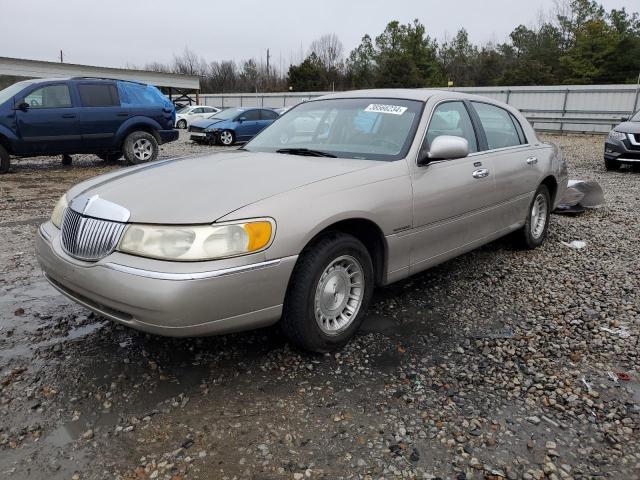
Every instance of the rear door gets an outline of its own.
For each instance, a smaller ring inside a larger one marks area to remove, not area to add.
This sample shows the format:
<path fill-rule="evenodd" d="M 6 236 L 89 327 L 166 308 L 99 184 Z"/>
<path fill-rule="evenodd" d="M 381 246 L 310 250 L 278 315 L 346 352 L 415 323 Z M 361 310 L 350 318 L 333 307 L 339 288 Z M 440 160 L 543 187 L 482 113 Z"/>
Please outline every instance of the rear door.
<path fill-rule="evenodd" d="M 25 103 L 29 106 L 24 110 L 16 110 L 17 131 L 21 141 L 16 143 L 16 153 L 23 154 L 49 154 L 73 152 L 79 147 L 80 140 L 79 121 L 79 110 L 72 100 L 71 92 L 68 83 L 61 82 L 40 87 L 35 87 L 26 92 L 24 96 L 16 99 L 16 106 Z"/>
<path fill-rule="evenodd" d="M 447 259 L 463 249 L 470 249 L 477 242 L 490 235 L 495 229 L 491 221 L 491 205 L 494 199 L 495 189 L 492 160 L 476 156 L 480 146 L 476 127 L 472 121 L 468 106 L 462 101 L 447 101 L 438 104 L 433 111 L 420 152 L 419 159 L 429 152 L 430 145 L 437 136 L 446 135 L 462 137 L 468 141 L 470 155 L 463 158 L 434 161 L 425 166 L 412 165 L 413 205 L 413 232 L 411 244 L 411 271 L 416 272 Z"/>
<path fill-rule="evenodd" d="M 481 133 L 483 137 L 482 156 L 489 159 L 493 165 L 496 184 L 496 198 L 495 221 L 503 228 L 507 229 L 516 227 L 525 220 L 530 202 L 544 172 L 543 168 L 546 163 L 536 152 L 529 143 L 519 122 L 511 112 L 493 104 L 473 101 L 470 103 L 480 125 Z"/>
<path fill-rule="evenodd" d="M 242 121 L 237 124 L 236 131 L 236 138 L 243 141 L 251 139 L 261 128 L 260 122 L 261 120 L 260 110 L 256 109 L 252 110 L 248 110 L 244 112 L 239 116 Z"/>
<path fill-rule="evenodd" d="M 115 83 L 102 81 L 98 82 L 83 81 L 77 83 L 78 92 L 82 106 L 80 110 L 80 128 L 85 151 L 95 151 L 95 149 L 106 148 L 112 146 L 115 140 L 115 136 L 120 126 L 129 117 L 129 111 L 121 106 L 118 91 Z"/>

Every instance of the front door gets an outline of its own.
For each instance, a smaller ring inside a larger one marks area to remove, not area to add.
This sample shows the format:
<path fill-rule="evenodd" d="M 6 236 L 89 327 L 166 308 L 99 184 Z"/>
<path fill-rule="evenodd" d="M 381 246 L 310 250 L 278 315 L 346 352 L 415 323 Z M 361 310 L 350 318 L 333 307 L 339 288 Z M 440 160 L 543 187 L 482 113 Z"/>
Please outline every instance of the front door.
<path fill-rule="evenodd" d="M 495 185 L 491 160 L 476 155 L 479 146 L 476 132 L 466 105 L 460 101 L 447 101 L 436 106 L 429 124 L 421 150 L 420 157 L 429 151 L 431 142 L 440 135 L 460 136 L 468 141 L 470 156 L 463 158 L 435 161 L 425 166 L 412 165 L 413 203 L 413 226 L 410 261 L 412 273 L 423 270 L 452 256 L 458 251 L 471 247 L 474 243 L 494 232 L 491 222 L 491 206 L 495 199 Z"/>
<path fill-rule="evenodd" d="M 27 104 L 24 110 L 16 109 L 16 118 L 19 136 L 21 141 L 17 143 L 16 154 L 53 154 L 71 152 L 78 148 L 80 142 L 79 121 L 79 109 L 73 106 L 69 86 L 65 83 L 59 84 L 52 84 L 32 90 L 23 97 L 16 100 L 16 106 Z"/>
<path fill-rule="evenodd" d="M 241 120 L 236 128 L 236 138 L 241 141 L 249 140 L 255 136 L 261 128 L 260 123 L 260 110 L 250 110 L 243 112 L 240 116 Z"/>

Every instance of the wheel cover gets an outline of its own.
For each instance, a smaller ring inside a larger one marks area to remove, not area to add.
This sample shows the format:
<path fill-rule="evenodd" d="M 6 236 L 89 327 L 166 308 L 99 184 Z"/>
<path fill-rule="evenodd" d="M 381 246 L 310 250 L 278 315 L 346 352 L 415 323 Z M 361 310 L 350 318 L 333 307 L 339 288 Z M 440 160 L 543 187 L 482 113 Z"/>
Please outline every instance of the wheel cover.
<path fill-rule="evenodd" d="M 133 151 L 135 158 L 142 161 L 146 161 L 150 159 L 153 153 L 153 145 L 149 140 L 145 139 L 138 139 L 133 146 Z"/>
<path fill-rule="evenodd" d="M 225 145 L 230 145 L 233 141 L 233 137 L 231 133 L 227 131 L 223 131 L 220 135 L 221 142 Z"/>
<path fill-rule="evenodd" d="M 184 120 L 180 120 L 178 123 L 178 128 L 186 128 L 186 121 Z"/>
<path fill-rule="evenodd" d="M 546 225 L 548 208 L 546 197 L 540 193 L 535 197 L 531 211 L 531 222 L 530 220 L 531 235 L 536 239 L 540 238 L 544 231 Z"/>
<path fill-rule="evenodd" d="M 343 255 L 330 262 L 323 272 L 317 285 L 314 297 L 314 310 L 316 322 L 323 333 L 329 335 L 338 335 L 350 326 L 360 310 L 364 296 L 364 275 L 362 266 L 356 258 L 348 255 Z"/>

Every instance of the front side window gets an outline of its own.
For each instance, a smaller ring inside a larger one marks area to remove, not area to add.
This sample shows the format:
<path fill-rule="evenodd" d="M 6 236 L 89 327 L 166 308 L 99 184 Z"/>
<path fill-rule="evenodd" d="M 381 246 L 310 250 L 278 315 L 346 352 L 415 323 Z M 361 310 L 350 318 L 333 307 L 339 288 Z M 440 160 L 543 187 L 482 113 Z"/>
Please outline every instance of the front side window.
<path fill-rule="evenodd" d="M 287 153 L 311 151 L 341 158 L 393 161 L 405 157 L 414 138 L 424 103 L 419 101 L 393 98 L 346 98 L 308 101 L 293 108 L 264 130 L 244 148 L 250 151 Z"/>
<path fill-rule="evenodd" d="M 192 114 L 199 114 L 204 113 L 204 109 L 202 108 L 195 108 L 189 113 Z"/>
<path fill-rule="evenodd" d="M 110 84 L 79 84 L 78 89 L 83 107 L 107 107 L 120 106 L 120 101 L 118 97 L 118 93 L 114 85 Z"/>
<path fill-rule="evenodd" d="M 240 115 L 240 118 L 247 121 L 255 121 L 260 120 L 260 111 L 258 110 L 250 110 Z"/>
<path fill-rule="evenodd" d="M 446 135 L 460 137 L 467 140 L 469 147 L 469 153 L 473 153 L 478 151 L 478 144 L 476 134 L 469 114 L 463 102 L 457 101 L 452 101 L 439 104 L 434 111 L 426 133 L 426 141 L 423 147 L 424 153 L 428 152 L 431 144 L 436 137 Z"/>
<path fill-rule="evenodd" d="M 33 109 L 58 108 L 67 108 L 72 106 L 69 89 L 67 85 L 63 84 L 57 85 L 50 85 L 33 91 L 26 96 L 22 101 L 25 102 Z"/>
<path fill-rule="evenodd" d="M 471 102 L 479 117 L 480 121 L 485 133 L 489 150 L 517 146 L 523 143 L 520 138 L 512 117 L 510 113 L 502 108 L 489 104 L 477 102 Z"/>

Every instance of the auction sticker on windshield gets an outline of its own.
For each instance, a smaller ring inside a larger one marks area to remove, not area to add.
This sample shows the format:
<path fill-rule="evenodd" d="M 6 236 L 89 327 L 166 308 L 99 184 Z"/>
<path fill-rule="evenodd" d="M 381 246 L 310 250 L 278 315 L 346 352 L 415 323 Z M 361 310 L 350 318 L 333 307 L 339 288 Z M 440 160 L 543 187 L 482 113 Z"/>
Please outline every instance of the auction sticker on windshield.
<path fill-rule="evenodd" d="M 393 105 L 377 104 L 371 104 L 363 111 L 367 112 L 384 113 L 397 115 L 401 115 L 409 108 L 402 106 Z"/>

